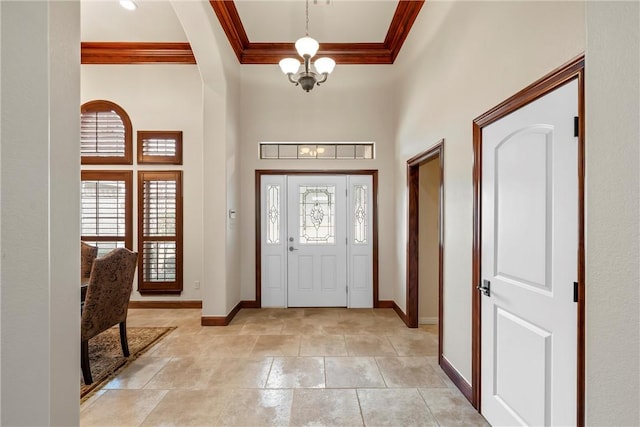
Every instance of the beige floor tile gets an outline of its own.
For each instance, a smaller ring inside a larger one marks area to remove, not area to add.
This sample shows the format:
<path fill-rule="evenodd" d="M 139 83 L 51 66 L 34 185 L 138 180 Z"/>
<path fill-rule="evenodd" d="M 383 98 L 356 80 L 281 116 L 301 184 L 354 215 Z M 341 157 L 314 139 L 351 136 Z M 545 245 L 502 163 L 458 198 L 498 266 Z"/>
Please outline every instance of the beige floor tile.
<path fill-rule="evenodd" d="M 267 316 L 271 319 L 279 319 L 284 320 L 297 319 L 301 319 L 304 315 L 304 308 L 269 308 L 267 309 L 263 309 L 267 311 Z"/>
<path fill-rule="evenodd" d="M 373 387 L 386 387 L 374 358 L 372 357 L 325 357 L 326 388 L 350 388 Z"/>
<path fill-rule="evenodd" d="M 389 340 L 399 356 L 422 356 L 437 355 L 438 347 L 438 342 L 437 337 L 429 334 L 421 334 L 419 335 L 410 336 L 402 335 L 396 335 L 388 336 Z"/>
<path fill-rule="evenodd" d="M 219 359 L 219 365 L 213 370 L 208 378 L 207 388 L 264 388 L 270 371 L 273 360 L 271 356 L 261 358 L 225 358 Z"/>
<path fill-rule="evenodd" d="M 310 336 L 301 336 L 300 356 L 347 356 L 348 354 L 344 335 L 314 335 Z"/>
<path fill-rule="evenodd" d="M 81 403 L 80 407 L 80 411 L 81 415 L 87 410 L 87 408 L 91 406 L 98 398 L 104 394 L 107 390 L 103 389 L 99 389 L 91 394 L 85 401 Z"/>
<path fill-rule="evenodd" d="M 323 388 L 325 384 L 324 357 L 275 357 L 268 378 L 266 388 Z"/>
<path fill-rule="evenodd" d="M 217 425 L 232 426 L 285 426 L 289 425 L 293 395 L 293 391 L 289 389 L 285 390 L 233 390 L 229 391 L 228 400 L 219 417 Z"/>
<path fill-rule="evenodd" d="M 292 335 L 260 335 L 257 340 L 255 345 L 251 353 L 251 355 L 255 357 L 270 356 L 299 356 L 300 340 L 300 336 Z"/>
<path fill-rule="evenodd" d="M 178 326 L 173 332 L 128 367 L 109 386 L 129 389 L 102 389 L 80 406 L 81 425 L 151 425 L 289 425 L 363 425 L 358 396 L 369 425 L 382 425 L 387 421 L 370 408 L 377 407 L 388 409 L 383 415 L 399 424 L 423 424 L 423 409 L 415 399 L 416 388 L 420 387 L 421 398 L 443 425 L 485 425 L 437 364 L 437 351 L 429 355 L 427 344 L 431 339 L 437 349 L 437 326 L 408 329 L 392 309 L 369 309 L 355 310 L 335 308 L 300 309 L 242 309 L 228 327 L 200 327 L 201 309 L 129 309 L 128 326 Z M 353 354 L 368 353 L 378 354 L 387 342 L 399 354 L 421 354 L 404 357 L 386 356 L 349 356 L 345 335 L 350 336 L 349 343 Z M 320 381 L 323 366 L 325 384 Z M 313 386 L 327 388 L 295 388 Z"/>
<path fill-rule="evenodd" d="M 181 427 L 184 426 L 214 426 L 227 400 L 227 392 L 219 390 L 170 390 L 147 417 L 141 425 L 145 427 L 156 426 L 170 427 L 169 426 Z"/>
<path fill-rule="evenodd" d="M 324 322 L 302 318 L 295 318 L 293 319 L 288 319 L 284 320 L 284 325 L 282 329 L 281 334 L 286 335 L 299 335 L 303 336 L 308 335 L 324 335 L 325 333 L 322 324 Z"/>
<path fill-rule="evenodd" d="M 148 383 L 150 379 L 158 373 L 171 359 L 170 357 L 151 357 L 143 359 L 138 359 L 134 361 L 123 371 L 104 386 L 104 389 L 141 389 Z"/>
<path fill-rule="evenodd" d="M 156 357 L 177 356 L 195 356 L 203 353 L 208 343 L 197 334 L 182 335 L 178 334 L 175 335 L 171 334 L 159 342 L 157 346 L 150 350 L 148 355 Z"/>
<path fill-rule="evenodd" d="M 115 426 L 119 427 L 128 426 L 139 426 L 160 401 L 168 391 L 165 390 L 108 390 L 102 395 L 90 406 L 82 413 L 81 422 L 81 426 Z"/>
<path fill-rule="evenodd" d="M 362 426 L 363 422 L 355 389 L 296 389 L 294 393 L 290 425 L 295 426 Z"/>
<path fill-rule="evenodd" d="M 208 343 L 203 352 L 203 357 L 211 358 L 218 357 L 245 357 L 249 356 L 253 349 L 257 340 L 257 336 L 243 335 L 237 335 L 221 336 L 215 336 L 207 337 Z"/>
<path fill-rule="evenodd" d="M 340 313 L 344 309 L 330 308 L 307 308 L 303 310 L 303 319 L 311 319 L 323 322 L 324 324 L 337 323 L 340 319 Z"/>
<path fill-rule="evenodd" d="M 442 380 L 426 357 L 377 357 L 376 361 L 388 387 L 399 387 L 403 388 L 410 387 L 416 387 L 435 388 L 439 387 L 446 388 L 446 384 Z"/>
<path fill-rule="evenodd" d="M 387 337 L 383 336 L 361 335 L 345 335 L 345 339 L 349 356 L 395 356 L 397 355 L 394 349 L 391 345 Z"/>
<path fill-rule="evenodd" d="M 370 426 L 434 426 L 438 425 L 421 396 L 417 389 L 411 388 L 405 389 L 361 389 L 357 390 L 359 400 L 365 425 Z"/>
<path fill-rule="evenodd" d="M 423 389 L 419 390 L 431 411 L 441 426 L 489 426 L 485 419 L 479 414 L 461 394 L 449 389 Z"/>
<path fill-rule="evenodd" d="M 151 378 L 144 387 L 146 389 L 200 389 L 206 388 L 209 378 L 217 365 L 220 363 L 220 359 L 208 359 L 200 357 L 179 356 L 173 358 L 166 363 L 162 369 Z"/>
<path fill-rule="evenodd" d="M 283 320 L 278 319 L 259 323 L 245 323 L 240 331 L 240 335 L 276 335 L 280 334 L 283 328 L 284 324 Z"/>
<path fill-rule="evenodd" d="M 198 334 L 201 338 L 208 338 L 213 336 L 226 335 L 239 335 L 240 331 L 241 331 L 244 324 L 232 324 L 225 326 L 206 326 L 202 327 Z"/>

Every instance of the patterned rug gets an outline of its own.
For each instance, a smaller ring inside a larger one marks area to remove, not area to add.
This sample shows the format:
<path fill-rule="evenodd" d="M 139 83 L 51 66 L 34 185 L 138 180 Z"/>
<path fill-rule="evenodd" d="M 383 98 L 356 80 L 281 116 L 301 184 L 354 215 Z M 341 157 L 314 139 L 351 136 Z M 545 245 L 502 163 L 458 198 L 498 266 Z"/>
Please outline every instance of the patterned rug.
<path fill-rule="evenodd" d="M 114 326 L 110 329 L 89 340 L 89 354 L 93 383 L 89 385 L 85 385 L 81 375 L 81 385 L 80 392 L 81 402 L 87 399 L 92 394 L 103 386 L 129 364 L 148 350 L 154 344 L 171 332 L 176 327 L 127 327 L 127 333 L 130 357 L 123 357 L 118 326 Z"/>

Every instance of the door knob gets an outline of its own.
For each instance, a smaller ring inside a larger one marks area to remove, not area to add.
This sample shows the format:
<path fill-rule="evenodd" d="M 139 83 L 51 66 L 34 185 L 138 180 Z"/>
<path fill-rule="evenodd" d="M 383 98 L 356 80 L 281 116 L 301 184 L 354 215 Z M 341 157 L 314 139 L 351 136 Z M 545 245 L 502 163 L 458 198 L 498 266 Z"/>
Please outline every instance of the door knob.
<path fill-rule="evenodd" d="M 488 280 L 483 280 L 483 281 L 482 285 L 478 285 L 477 288 L 477 289 L 481 291 L 485 296 L 490 297 L 490 281 Z"/>
<path fill-rule="evenodd" d="M 297 250 L 299 249 L 292 247 L 294 246 L 290 246 L 289 249 L 290 252 L 294 252 L 292 251 Z"/>

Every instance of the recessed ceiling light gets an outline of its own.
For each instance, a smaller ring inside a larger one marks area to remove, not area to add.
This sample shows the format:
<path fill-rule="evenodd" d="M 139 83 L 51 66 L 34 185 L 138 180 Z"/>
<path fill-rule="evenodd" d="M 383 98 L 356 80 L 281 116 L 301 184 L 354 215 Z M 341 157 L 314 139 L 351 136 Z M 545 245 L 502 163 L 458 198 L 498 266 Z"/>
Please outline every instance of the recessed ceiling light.
<path fill-rule="evenodd" d="M 137 9 L 137 5 L 135 1 L 133 0 L 120 0 L 120 5 L 124 8 L 128 10 L 135 10 Z"/>

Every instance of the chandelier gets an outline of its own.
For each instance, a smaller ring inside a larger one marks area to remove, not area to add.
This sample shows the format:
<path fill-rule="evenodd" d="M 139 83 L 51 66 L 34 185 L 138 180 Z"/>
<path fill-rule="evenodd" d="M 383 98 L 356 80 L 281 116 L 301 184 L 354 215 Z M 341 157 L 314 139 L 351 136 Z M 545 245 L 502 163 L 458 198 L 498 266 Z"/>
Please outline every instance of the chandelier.
<path fill-rule="evenodd" d="M 287 75 L 290 82 L 296 85 L 300 85 L 307 93 L 315 86 L 325 82 L 335 66 L 335 61 L 328 57 L 319 58 L 311 65 L 311 58 L 315 56 L 319 48 L 318 42 L 309 36 L 308 32 L 309 24 L 309 7 L 308 0 L 306 0 L 306 35 L 295 42 L 295 46 L 298 54 L 303 58 L 303 64 L 304 68 L 300 70 L 301 62 L 295 58 L 285 58 L 279 61 L 279 65 L 283 73 Z"/>

